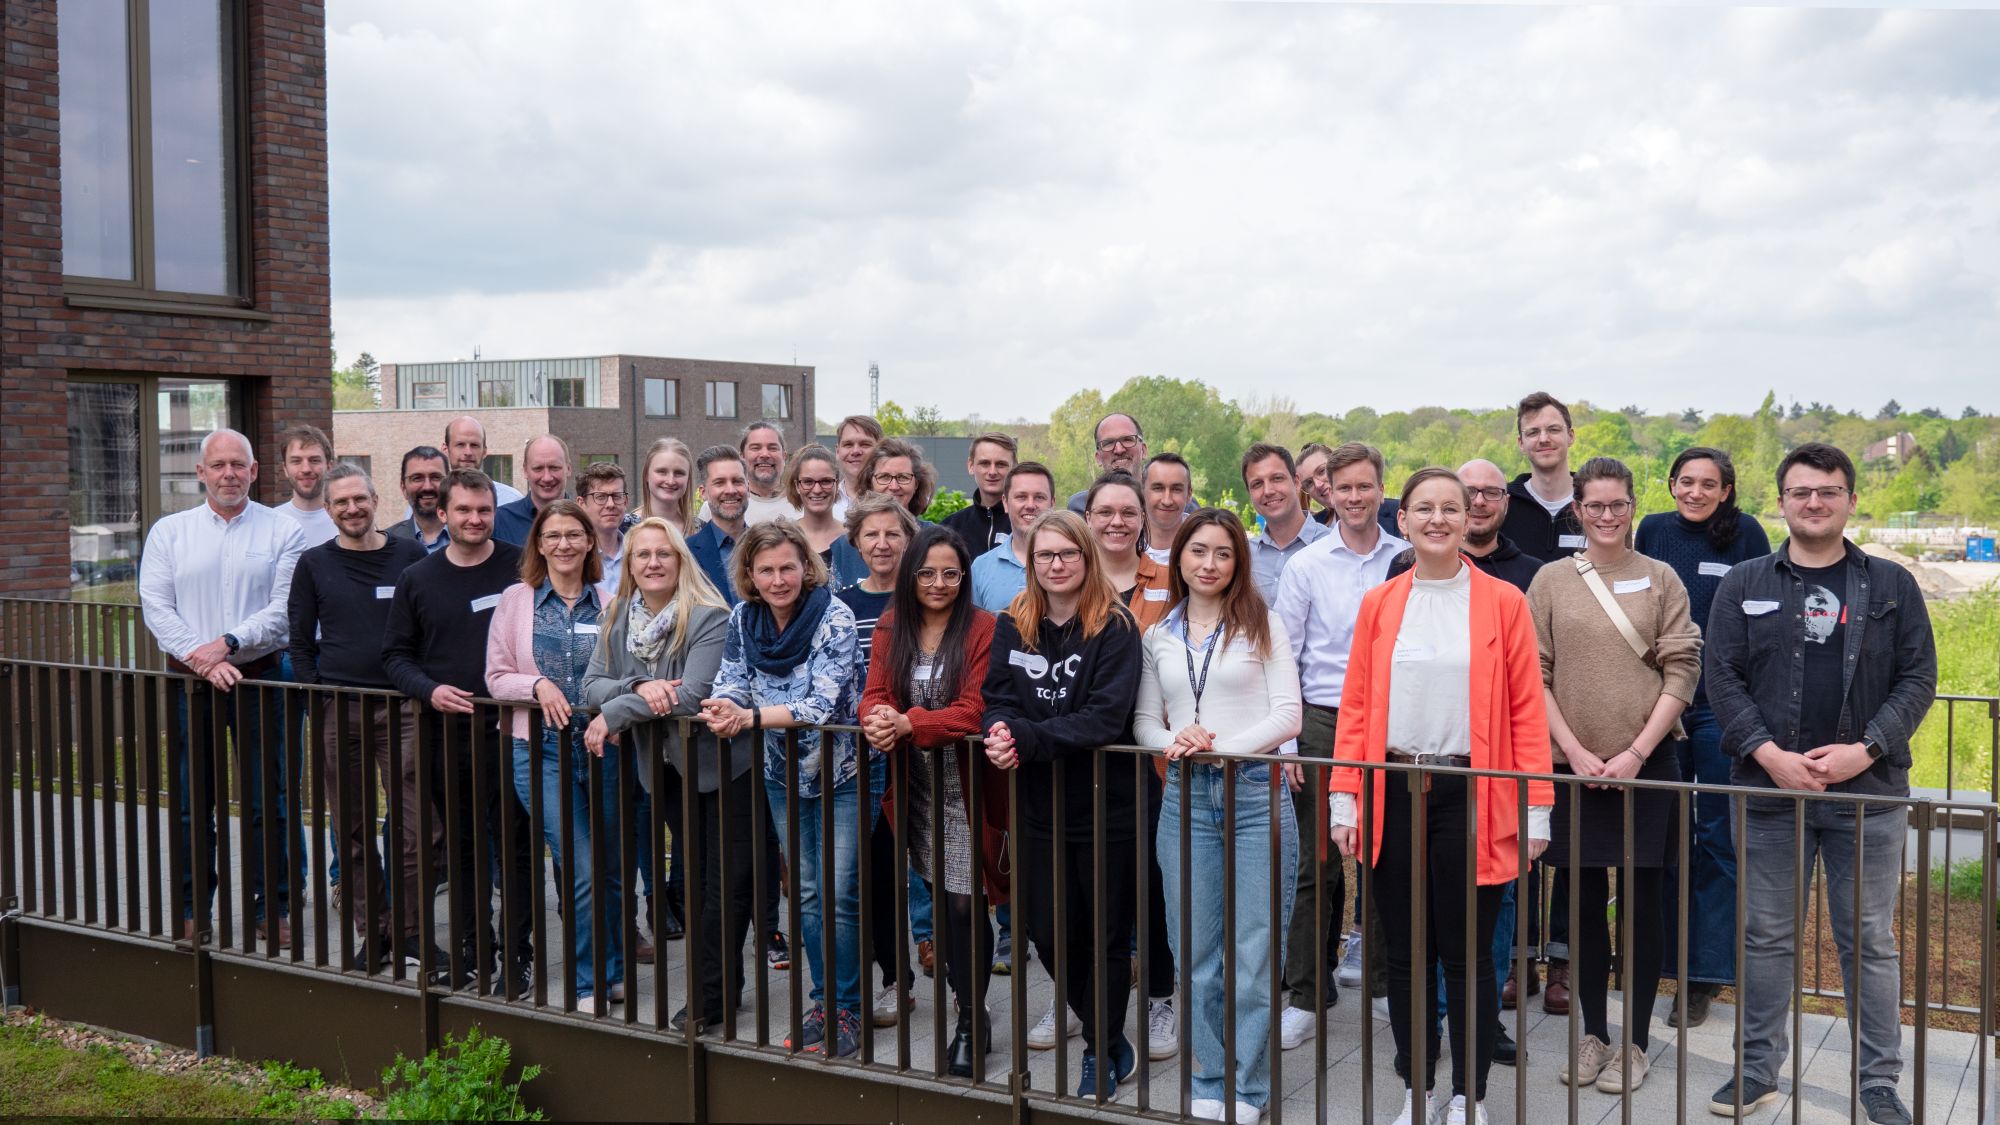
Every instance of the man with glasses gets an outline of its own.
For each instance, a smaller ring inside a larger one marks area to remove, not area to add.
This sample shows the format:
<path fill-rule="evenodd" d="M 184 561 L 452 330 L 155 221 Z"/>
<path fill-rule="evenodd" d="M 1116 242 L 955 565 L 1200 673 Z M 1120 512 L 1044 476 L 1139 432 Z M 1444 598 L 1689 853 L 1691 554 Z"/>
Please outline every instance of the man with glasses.
<path fill-rule="evenodd" d="M 450 462 L 448 469 L 466 468 L 485 472 L 484 462 L 487 454 L 487 436 L 483 423 L 471 416 L 459 416 L 448 423 L 444 435 L 444 447 Z M 503 506 L 522 499 L 523 494 L 507 482 L 490 478 L 497 506 Z"/>
<path fill-rule="evenodd" d="M 412 448 L 402 457 L 400 484 L 410 516 L 384 530 L 389 538 L 415 541 L 428 553 L 435 553 L 447 544 L 448 536 L 440 508 L 440 493 L 448 468 L 446 455 L 435 447 L 421 445 Z"/>
<path fill-rule="evenodd" d="M 1740 987 L 1741 1084 L 1733 1076 L 1711 1097 L 1711 1111 L 1735 1117 L 1778 1100 L 1799 936 L 1794 927 L 1796 887 L 1814 883 L 1813 865 L 1824 866 L 1827 911 L 1842 970 L 1849 1026 L 1858 1028 L 1856 1062 L 1861 1106 L 1872 1123 L 1905 1125 L 1912 1119 L 1896 1093 L 1902 1069 L 1900 960 L 1895 937 L 1896 906 L 1903 879 L 1907 813 L 1899 803 L 1796 802 L 1792 794 L 1830 792 L 1889 798 L 1909 797 L 1910 740 L 1936 698 L 1937 656 L 1923 594 L 1906 568 L 1862 552 L 1843 533 L 1855 507 L 1855 468 L 1845 453 L 1829 444 L 1806 443 L 1786 454 L 1776 473 L 1789 538 L 1773 553 L 1733 565 L 1714 593 L 1706 639 L 1705 690 L 1723 727 L 1722 748 L 1733 760 L 1733 784 L 1777 790 L 1782 796 L 1747 799 L 1742 807 L 1744 927 Z"/>
<path fill-rule="evenodd" d="M 1013 532 L 1004 537 L 991 549 L 973 560 L 971 579 L 974 604 L 996 614 L 1005 610 L 1026 587 L 1028 528 L 1053 505 L 1053 474 L 1040 462 L 1024 461 L 1013 467 L 1005 478 L 1005 507 Z"/>
<path fill-rule="evenodd" d="M 637 520 L 625 509 L 628 498 L 625 473 L 615 462 L 599 461 L 586 466 L 580 478 L 579 498 L 591 520 L 603 569 L 603 578 L 599 585 L 600 602 L 606 602 L 616 594 L 622 563 L 622 544 L 626 528 Z"/>
<path fill-rule="evenodd" d="M 1100 472 L 1119 471 L 1138 476 L 1136 470 L 1148 457 L 1147 443 L 1135 419 L 1123 412 L 1106 415 L 1094 428 L 1093 435 L 1096 462 Z M 1068 509 L 1080 515 L 1086 515 L 1087 488 L 1072 495 L 1067 502 Z"/>
<path fill-rule="evenodd" d="M 530 486 L 529 495 L 498 507 L 492 521 L 492 536 L 495 540 L 522 549 L 536 517 L 544 506 L 568 496 L 574 461 L 567 443 L 555 435 L 545 433 L 526 443 L 523 456 L 524 471 Z"/>

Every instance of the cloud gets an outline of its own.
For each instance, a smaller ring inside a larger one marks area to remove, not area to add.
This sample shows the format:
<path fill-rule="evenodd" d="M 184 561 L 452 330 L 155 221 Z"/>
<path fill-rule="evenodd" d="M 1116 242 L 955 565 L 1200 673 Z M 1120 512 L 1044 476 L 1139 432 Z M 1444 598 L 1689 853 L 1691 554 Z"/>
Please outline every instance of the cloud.
<path fill-rule="evenodd" d="M 881 362 L 885 397 L 990 417 L 1041 416 L 1072 391 L 1150 373 L 1207 379 L 1231 396 L 1286 395 L 1306 409 L 1496 403 L 1533 384 L 1592 399 L 1743 410 L 1766 390 L 1841 403 L 1875 399 L 1885 378 L 1914 383 L 1944 406 L 1976 401 L 1991 410 L 2000 319 L 2000 16 L 1990 12 L 1183 4 L 545 5 L 499 0 L 473 8 L 360 2 L 335 8 L 329 35 L 336 329 L 344 348 L 401 360 L 622 351 L 816 364 L 825 416 L 864 404 L 866 364 Z"/>

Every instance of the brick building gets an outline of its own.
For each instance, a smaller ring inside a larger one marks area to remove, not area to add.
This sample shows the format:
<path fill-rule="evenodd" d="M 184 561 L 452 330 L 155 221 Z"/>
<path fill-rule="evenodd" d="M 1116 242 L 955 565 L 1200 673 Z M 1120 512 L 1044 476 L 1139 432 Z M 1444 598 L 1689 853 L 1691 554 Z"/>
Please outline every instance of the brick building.
<path fill-rule="evenodd" d="M 61 0 L 2 0 L 4 167 L 0 176 L 0 458 L 11 501 L 0 508 L 0 541 L 7 543 L 0 593 L 131 599 L 139 544 L 153 519 L 201 502 L 192 472 L 195 444 L 212 427 L 230 424 L 253 437 L 261 464 L 259 499 L 282 497 L 274 434 L 295 421 L 325 425 L 331 413 L 324 16 L 321 4 L 288 0 Z"/>
<path fill-rule="evenodd" d="M 477 416 L 488 430 L 487 472 L 516 487 L 523 487 L 521 457 L 527 440 L 551 432 L 567 441 L 579 467 L 593 460 L 613 460 L 636 475 L 638 458 L 659 436 L 677 437 L 697 453 L 710 444 L 735 444 L 743 426 L 755 420 L 770 420 L 784 433 L 789 450 L 808 440 L 813 428 L 814 370 L 804 366 L 619 355 L 589 357 L 384 364 L 380 369 L 381 409 L 334 412 L 333 436 L 338 457 L 367 467 L 381 496 L 381 523 L 401 518 L 405 510 L 398 479 L 402 454 L 416 445 L 441 446 L 446 423 L 461 414 Z"/>

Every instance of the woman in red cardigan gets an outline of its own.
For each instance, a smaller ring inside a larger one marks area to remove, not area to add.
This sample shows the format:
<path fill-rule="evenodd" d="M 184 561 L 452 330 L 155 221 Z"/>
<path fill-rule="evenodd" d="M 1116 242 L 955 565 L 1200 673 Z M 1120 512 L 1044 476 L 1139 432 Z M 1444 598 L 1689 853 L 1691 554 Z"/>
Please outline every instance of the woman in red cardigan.
<path fill-rule="evenodd" d="M 1509 583 L 1490 577 L 1460 556 L 1470 495 L 1452 471 L 1429 467 L 1412 475 L 1403 490 L 1398 521 L 1416 551 L 1415 568 L 1365 594 L 1359 611 L 1341 700 L 1335 759 L 1547 774 L 1552 768 L 1535 629 L 1525 597 Z M 1549 781 L 1528 781 L 1529 823 L 1520 825 L 1518 781 L 1337 766 L 1330 772 L 1332 838 L 1343 856 L 1360 848 L 1358 805 L 1365 773 L 1370 779 L 1373 839 L 1367 842 L 1373 895 L 1384 933 L 1397 1072 L 1410 1087 L 1399 1122 L 1432 1121 L 1430 1089 L 1440 1047 L 1436 1020 L 1413 1011 L 1411 978 L 1432 979 L 1434 962 L 1442 960 L 1454 1056 L 1449 1122 L 1486 1121 L 1483 1105 L 1498 998 L 1491 943 L 1504 885 L 1518 876 L 1524 830 L 1529 860 L 1547 847 L 1553 790 Z M 1411 933 L 1411 898 L 1416 879 L 1412 787 L 1426 804 L 1427 866 L 1424 872 L 1429 933 Z M 1467 871 L 1467 796 L 1476 795 L 1475 869 Z M 1411 1036 L 1419 1025 L 1426 1035 L 1425 1074 L 1412 1075 Z M 1467 906 L 1473 909 L 1476 937 L 1466 949 Z M 1476 997 L 1466 995 L 1469 957 L 1476 982 Z M 1467 1058 L 1468 1026 L 1478 1043 Z M 1414 1096 L 1420 1080 L 1425 1096 L 1420 1108 Z"/>
<path fill-rule="evenodd" d="M 974 973 L 979 974 L 978 996 L 984 997 L 990 977 L 992 939 L 983 909 L 974 910 L 973 878 L 982 878 L 989 902 L 1006 902 L 1007 880 L 1002 867 L 1008 811 L 1005 776 L 979 752 L 968 753 L 964 739 L 981 734 L 982 695 L 996 618 L 971 604 L 969 551 L 956 532 L 938 525 L 926 525 L 903 556 L 890 607 L 878 624 L 858 721 L 871 745 L 886 752 L 915 749 L 907 768 L 908 791 L 884 793 L 885 824 L 899 800 L 906 805 L 911 863 L 933 889 L 939 949 L 958 1007 L 956 1033 L 947 1050 L 947 1072 L 964 1078 L 974 1075 L 972 1019 L 981 1019 L 980 1042 L 991 1046 L 991 1033 L 981 1005 L 974 1005 Z M 970 808 L 972 770 L 982 771 L 979 808 Z M 975 833 L 981 870 L 973 872 Z"/>

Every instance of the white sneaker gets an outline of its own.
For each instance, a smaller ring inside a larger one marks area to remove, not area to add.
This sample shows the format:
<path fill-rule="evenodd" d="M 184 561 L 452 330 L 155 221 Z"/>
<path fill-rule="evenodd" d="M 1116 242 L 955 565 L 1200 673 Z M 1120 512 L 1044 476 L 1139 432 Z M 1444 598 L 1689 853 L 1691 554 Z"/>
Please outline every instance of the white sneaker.
<path fill-rule="evenodd" d="M 1336 968 L 1335 980 L 1338 987 L 1346 989 L 1358 989 L 1361 985 L 1365 967 L 1362 936 L 1359 932 L 1350 932 L 1347 937 L 1342 958 Z"/>
<path fill-rule="evenodd" d="M 1391 1011 L 1389 1003 L 1385 996 L 1379 996 L 1373 999 L 1372 1006 L 1375 1016 L 1386 1021 L 1391 1018 Z"/>
<path fill-rule="evenodd" d="M 1170 1060 L 1179 1050 L 1178 1029 L 1172 997 L 1148 1001 L 1148 1032 L 1149 1058 L 1154 1061 Z"/>
<path fill-rule="evenodd" d="M 1431 1094 L 1427 1090 L 1420 1115 L 1414 1108 L 1414 1091 L 1406 1089 L 1405 1097 L 1401 1112 L 1394 1120 L 1393 1125 L 1428 1125 L 1436 1108 Z"/>
<path fill-rule="evenodd" d="M 1261 1109 L 1244 1102 L 1238 1101 L 1234 1103 L 1236 1125 L 1258 1125 L 1261 1119 Z"/>
<path fill-rule="evenodd" d="M 1195 1098 L 1190 1101 L 1190 1116 L 1195 1119 L 1202 1120 L 1223 1120 L 1225 1116 L 1223 1103 L 1219 1100 Z"/>
<path fill-rule="evenodd" d="M 1059 1004 L 1052 1004 L 1033 1028 L 1027 1034 L 1027 1044 L 1031 1049 L 1042 1050 L 1053 1049 L 1057 1041 L 1055 1020 Z M 1074 1038 L 1082 1035 L 1082 1020 L 1073 1012 L 1067 1011 L 1066 1006 L 1062 1006 L 1067 1015 L 1067 1037 Z"/>
<path fill-rule="evenodd" d="M 1294 1049 L 1309 1041 L 1315 1033 L 1317 1026 L 1317 1020 L 1313 1013 L 1296 1007 L 1286 1006 L 1281 1015 L 1281 1049 L 1286 1050 Z"/>
<path fill-rule="evenodd" d="M 1445 1114 L 1445 1125 L 1488 1125 L 1488 1118 L 1482 1103 L 1477 1103 L 1469 1109 L 1464 1095 L 1454 1095 Z"/>
<path fill-rule="evenodd" d="M 903 1010 L 915 1008 L 915 998 L 913 994 L 904 999 L 899 1000 L 899 990 L 894 987 L 882 988 L 877 995 L 871 1009 L 872 1024 L 877 1027 L 890 1027 L 896 1025 L 900 1018 Z"/>

